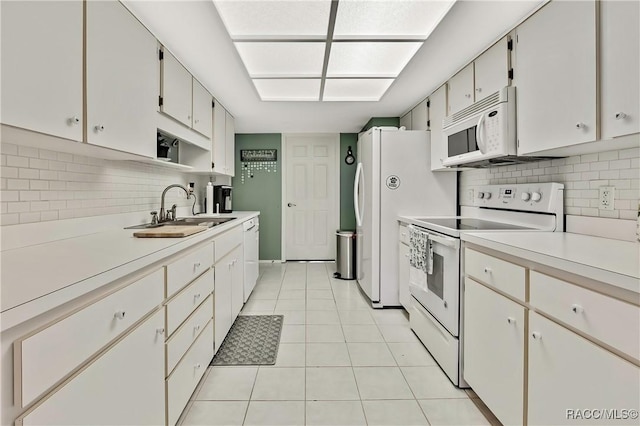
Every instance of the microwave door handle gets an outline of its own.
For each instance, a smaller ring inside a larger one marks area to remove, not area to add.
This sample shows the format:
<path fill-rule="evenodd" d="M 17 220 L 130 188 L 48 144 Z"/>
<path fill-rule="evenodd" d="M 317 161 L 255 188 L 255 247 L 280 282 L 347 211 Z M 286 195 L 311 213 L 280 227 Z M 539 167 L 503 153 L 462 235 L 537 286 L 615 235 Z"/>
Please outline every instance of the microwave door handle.
<path fill-rule="evenodd" d="M 476 141 L 479 149 L 482 154 L 485 154 L 486 148 L 483 137 L 483 129 L 485 118 L 484 112 L 480 118 L 476 127 Z"/>

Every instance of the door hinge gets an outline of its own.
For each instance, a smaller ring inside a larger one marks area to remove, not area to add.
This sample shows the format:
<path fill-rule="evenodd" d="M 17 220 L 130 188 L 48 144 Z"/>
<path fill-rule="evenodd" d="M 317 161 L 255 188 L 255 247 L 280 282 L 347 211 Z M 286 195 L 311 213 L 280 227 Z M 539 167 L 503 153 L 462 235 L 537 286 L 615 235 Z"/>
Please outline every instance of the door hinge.
<path fill-rule="evenodd" d="M 164 55 L 163 50 L 159 50 L 158 57 L 159 55 L 159 60 L 162 61 L 164 59 Z"/>
<path fill-rule="evenodd" d="M 513 80 L 514 76 L 514 69 L 512 68 L 510 68 L 508 72 L 508 78 L 511 80 Z"/>
<path fill-rule="evenodd" d="M 513 49 L 513 40 L 511 39 L 509 39 L 507 43 L 507 47 L 509 51 L 512 51 Z"/>
<path fill-rule="evenodd" d="M 159 96 L 159 106 L 163 106 L 163 97 L 161 96 Z"/>
<path fill-rule="evenodd" d="M 215 101 L 212 101 L 212 108 L 215 108 Z"/>
<path fill-rule="evenodd" d="M 430 101 L 428 100 L 426 104 L 427 108 L 430 108 Z"/>
<path fill-rule="evenodd" d="M 427 126 L 430 127 L 430 120 L 427 121 Z"/>
<path fill-rule="evenodd" d="M 519 148 L 520 144 L 519 138 L 517 141 L 517 148 Z"/>
<path fill-rule="evenodd" d="M 214 169 L 215 168 L 215 164 L 213 161 L 211 164 L 211 168 Z"/>

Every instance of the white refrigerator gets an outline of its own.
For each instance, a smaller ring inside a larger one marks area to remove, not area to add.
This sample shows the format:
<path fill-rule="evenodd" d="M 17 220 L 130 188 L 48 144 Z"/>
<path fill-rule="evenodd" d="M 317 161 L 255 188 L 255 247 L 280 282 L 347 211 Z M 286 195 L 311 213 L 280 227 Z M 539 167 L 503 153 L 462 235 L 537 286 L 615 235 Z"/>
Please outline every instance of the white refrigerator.
<path fill-rule="evenodd" d="M 398 279 L 398 215 L 417 216 L 455 216 L 457 208 L 457 173 L 453 171 L 432 172 L 430 168 L 430 132 L 401 130 L 391 127 L 374 127 L 359 135 L 357 146 L 357 166 L 354 187 L 354 202 L 357 226 L 356 234 L 356 269 L 357 281 L 372 303 L 372 307 L 400 306 Z"/>

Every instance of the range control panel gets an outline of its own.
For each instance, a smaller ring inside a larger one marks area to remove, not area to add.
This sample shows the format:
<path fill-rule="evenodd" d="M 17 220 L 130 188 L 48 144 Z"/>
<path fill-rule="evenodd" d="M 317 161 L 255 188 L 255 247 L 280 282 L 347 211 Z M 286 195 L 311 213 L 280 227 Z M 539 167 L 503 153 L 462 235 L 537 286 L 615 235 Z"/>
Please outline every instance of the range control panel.
<path fill-rule="evenodd" d="M 536 212 L 552 212 L 556 211 L 557 202 L 563 203 L 564 184 L 556 183 L 533 183 L 529 184 L 517 184 L 489 185 L 477 187 L 475 191 L 474 206 L 479 207 Z"/>

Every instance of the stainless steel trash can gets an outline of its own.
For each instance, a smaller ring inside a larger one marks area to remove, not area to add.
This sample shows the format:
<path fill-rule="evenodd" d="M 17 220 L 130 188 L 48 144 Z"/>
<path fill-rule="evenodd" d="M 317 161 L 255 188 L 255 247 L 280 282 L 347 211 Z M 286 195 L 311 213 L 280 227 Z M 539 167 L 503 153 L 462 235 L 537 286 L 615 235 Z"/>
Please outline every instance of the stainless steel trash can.
<path fill-rule="evenodd" d="M 351 280 L 355 279 L 356 253 L 356 236 L 355 232 L 349 231 L 342 231 L 338 230 L 336 233 L 337 241 L 336 268 L 337 270 L 334 274 L 335 277 L 340 279 Z"/>

